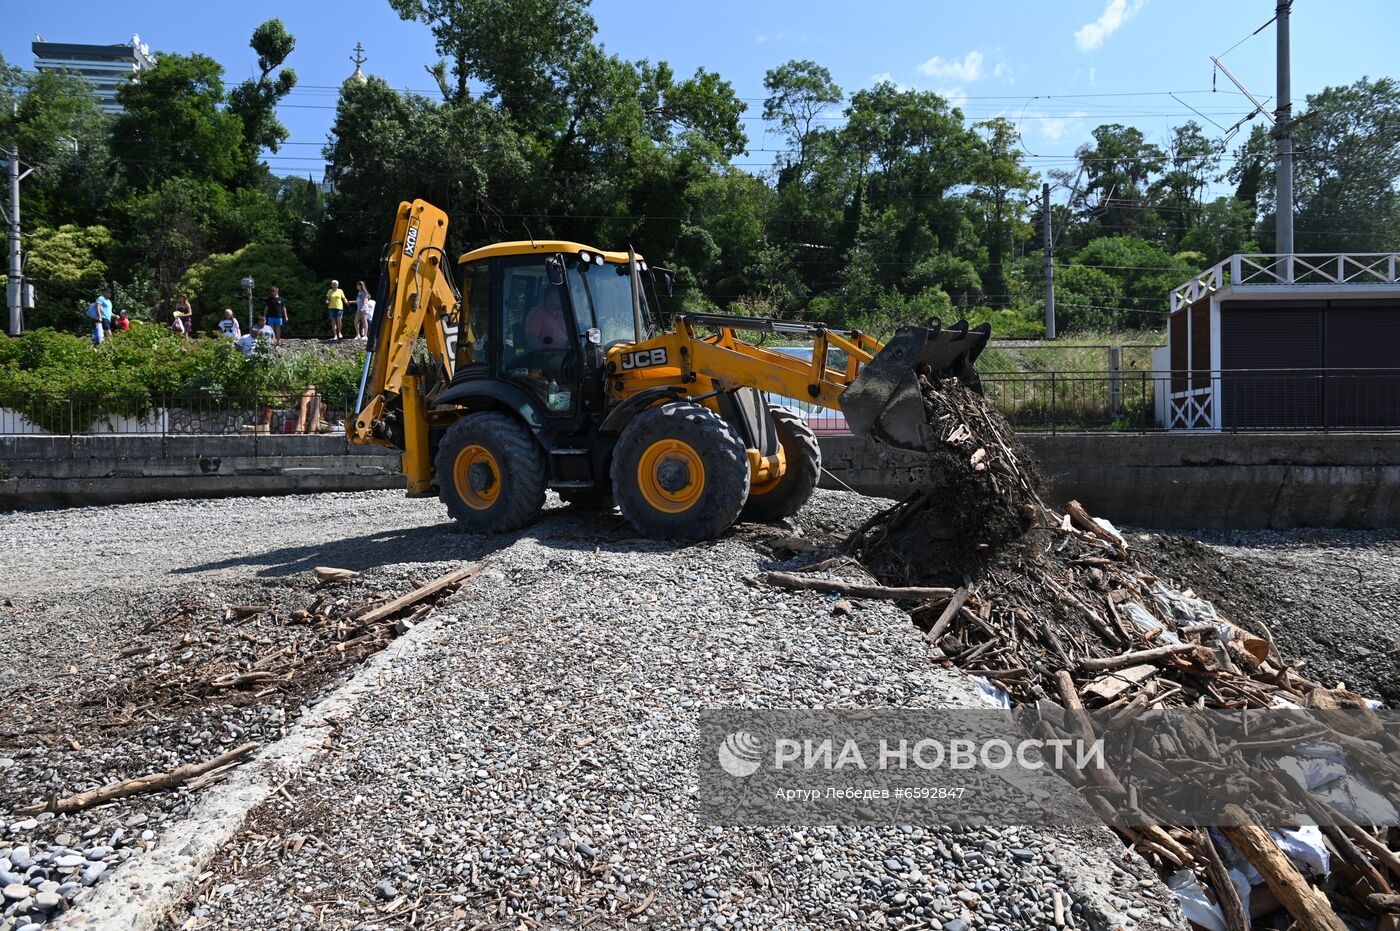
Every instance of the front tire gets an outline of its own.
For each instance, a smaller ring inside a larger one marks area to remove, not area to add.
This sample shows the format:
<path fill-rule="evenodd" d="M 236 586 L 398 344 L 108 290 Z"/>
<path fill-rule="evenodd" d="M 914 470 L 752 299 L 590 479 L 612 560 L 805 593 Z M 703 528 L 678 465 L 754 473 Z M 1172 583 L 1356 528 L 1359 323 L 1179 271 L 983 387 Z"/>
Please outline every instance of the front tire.
<path fill-rule="evenodd" d="M 481 412 L 465 416 L 450 427 L 441 440 L 435 462 L 436 479 L 441 500 L 465 531 L 476 533 L 497 533 L 518 530 L 534 520 L 544 505 L 546 480 L 544 457 L 538 445 L 525 427 L 509 416 L 494 412 Z"/>
<path fill-rule="evenodd" d="M 695 403 L 682 401 L 663 404 L 640 413 L 625 427 L 614 451 L 612 468 L 613 494 L 623 514 L 641 534 L 652 538 L 691 542 L 716 538 L 736 520 L 749 492 L 749 469 L 745 445 L 733 428 L 715 413 Z"/>
<path fill-rule="evenodd" d="M 770 409 L 785 459 L 785 469 L 781 478 L 751 487 L 748 500 L 743 513 L 747 519 L 764 522 L 777 521 L 794 515 L 807 503 L 818 483 L 821 471 L 821 449 L 815 434 L 800 414 L 787 408 L 772 405 Z"/>

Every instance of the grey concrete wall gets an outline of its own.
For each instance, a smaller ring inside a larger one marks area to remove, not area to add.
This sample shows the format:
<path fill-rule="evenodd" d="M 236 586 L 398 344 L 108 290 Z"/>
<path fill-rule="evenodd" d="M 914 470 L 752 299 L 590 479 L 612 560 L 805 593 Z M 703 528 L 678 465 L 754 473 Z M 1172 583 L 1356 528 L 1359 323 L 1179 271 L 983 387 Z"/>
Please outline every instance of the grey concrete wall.
<path fill-rule="evenodd" d="M 1026 434 L 1021 437 L 1036 456 L 1057 505 L 1076 498 L 1096 514 L 1122 524 L 1173 529 L 1242 529 L 1298 527 L 1400 527 L 1400 434 Z M 404 487 L 397 453 L 379 448 L 351 446 L 343 436 L 0 436 L 0 510 L 34 509 L 166 499 L 307 493 Z M 822 437 L 826 486 L 898 498 L 927 478 L 922 459 L 850 437 Z"/>
<path fill-rule="evenodd" d="M 404 487 L 397 452 L 349 444 L 344 436 L 249 435 L 143 436 L 130 435 L 56 436 L 0 436 L 0 510 L 33 509 L 168 499 L 288 494 Z"/>
<path fill-rule="evenodd" d="M 1244 529 L 1306 527 L 1400 527 L 1400 433 L 1264 434 L 1086 434 L 1023 434 L 1020 439 L 1034 452 L 1056 505 L 1077 498 L 1093 513 L 1121 524 L 1170 529 Z M 872 444 L 849 437 L 822 438 L 823 453 L 834 477 L 823 477 L 828 488 L 846 484 L 866 493 L 898 497 L 923 478 L 922 464 L 916 455 L 888 454 Z"/>

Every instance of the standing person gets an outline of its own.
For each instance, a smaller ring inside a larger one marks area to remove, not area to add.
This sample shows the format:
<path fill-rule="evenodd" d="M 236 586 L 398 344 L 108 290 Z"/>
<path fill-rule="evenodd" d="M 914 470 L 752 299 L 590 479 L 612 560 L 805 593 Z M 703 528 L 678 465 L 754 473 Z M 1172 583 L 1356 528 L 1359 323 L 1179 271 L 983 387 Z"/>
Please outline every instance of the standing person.
<path fill-rule="evenodd" d="M 325 301 L 332 334 L 330 339 L 337 340 L 342 339 L 342 327 L 346 296 L 340 288 L 337 280 L 331 280 L 331 286 L 326 295 Z"/>
<path fill-rule="evenodd" d="M 355 326 L 357 339 L 367 339 L 369 324 L 369 312 L 374 303 L 369 296 L 364 281 L 358 281 L 357 285 Z"/>
<path fill-rule="evenodd" d="M 104 338 L 111 335 L 112 327 L 113 307 L 111 298 L 112 293 L 110 288 L 104 288 L 89 308 L 88 313 L 89 318 L 96 321 L 96 330 L 100 330 Z"/>
<path fill-rule="evenodd" d="M 239 339 L 241 335 L 240 327 L 236 318 L 234 311 L 230 308 L 225 308 L 223 312 L 223 319 L 219 321 L 217 327 L 219 332 L 222 336 L 235 341 Z"/>
<path fill-rule="evenodd" d="M 181 334 L 187 339 L 192 336 L 193 324 L 193 310 L 187 293 L 181 292 L 177 298 L 174 311 L 175 319 L 172 323 L 172 331 Z M 181 326 L 176 326 L 177 321 Z"/>
<path fill-rule="evenodd" d="M 272 330 L 272 344 L 275 348 L 280 342 L 282 327 L 289 318 L 288 308 L 286 302 L 280 295 L 280 289 L 276 286 L 271 286 L 269 295 L 264 302 L 263 313 L 267 324 Z"/>

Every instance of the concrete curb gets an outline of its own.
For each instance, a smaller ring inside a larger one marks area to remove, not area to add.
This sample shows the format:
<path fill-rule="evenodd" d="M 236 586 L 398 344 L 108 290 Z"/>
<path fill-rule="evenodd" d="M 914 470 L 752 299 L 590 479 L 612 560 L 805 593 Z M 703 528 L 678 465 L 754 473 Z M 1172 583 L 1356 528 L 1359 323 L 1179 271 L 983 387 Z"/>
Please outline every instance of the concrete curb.
<path fill-rule="evenodd" d="M 354 713 L 363 700 L 377 692 L 388 666 L 409 652 L 421 650 L 436 642 L 456 616 L 450 614 L 428 618 L 369 660 L 354 676 L 314 706 L 282 739 L 261 749 L 252 761 L 235 769 L 227 780 L 204 791 L 192 814 L 158 837 L 158 847 L 127 860 L 111 879 L 97 886 L 94 895 L 45 926 L 60 931 L 64 929 L 154 931 L 172 909 L 184 899 L 217 852 L 237 834 L 250 811 L 264 801 L 326 749 L 327 734 L 341 720 Z"/>

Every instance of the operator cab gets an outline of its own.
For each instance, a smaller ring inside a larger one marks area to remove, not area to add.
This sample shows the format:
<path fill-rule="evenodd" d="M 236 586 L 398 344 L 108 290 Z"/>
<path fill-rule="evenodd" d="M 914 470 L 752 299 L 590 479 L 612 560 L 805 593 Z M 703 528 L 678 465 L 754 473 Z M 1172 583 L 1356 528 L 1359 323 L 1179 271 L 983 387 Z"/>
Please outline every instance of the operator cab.
<path fill-rule="evenodd" d="M 605 251 L 569 241 L 521 241 L 496 244 L 467 253 L 459 259 L 462 294 L 455 381 L 494 378 L 518 386 L 530 397 L 542 417 L 556 419 L 603 412 L 606 405 L 603 372 L 607 348 L 639 339 L 634 319 L 629 254 Z M 638 256 L 643 340 L 655 334 L 655 272 Z"/>

